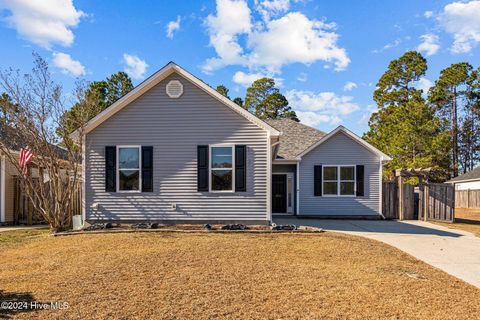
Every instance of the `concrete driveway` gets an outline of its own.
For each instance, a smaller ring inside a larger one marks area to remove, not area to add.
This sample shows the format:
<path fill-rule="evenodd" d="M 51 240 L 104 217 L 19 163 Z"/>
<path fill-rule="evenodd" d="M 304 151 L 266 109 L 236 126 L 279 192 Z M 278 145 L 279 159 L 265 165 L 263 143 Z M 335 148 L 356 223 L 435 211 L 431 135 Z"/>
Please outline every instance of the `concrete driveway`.
<path fill-rule="evenodd" d="M 427 263 L 480 288 L 480 239 L 471 233 L 455 229 L 451 229 L 426 222 L 418 221 L 377 221 L 355 220 L 329 220 L 286 218 L 274 218 L 274 222 L 278 224 L 293 224 L 298 225 L 320 227 L 326 230 L 356 235 L 384 242 L 401 250 Z"/>

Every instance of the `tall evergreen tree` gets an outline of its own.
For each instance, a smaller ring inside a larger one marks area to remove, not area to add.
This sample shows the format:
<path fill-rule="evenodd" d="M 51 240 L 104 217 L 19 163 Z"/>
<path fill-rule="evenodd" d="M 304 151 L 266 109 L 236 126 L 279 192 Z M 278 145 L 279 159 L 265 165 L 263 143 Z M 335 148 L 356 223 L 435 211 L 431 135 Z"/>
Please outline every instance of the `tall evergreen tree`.
<path fill-rule="evenodd" d="M 423 76 L 424 76 L 427 69 L 427 61 L 421 54 L 416 51 L 407 52 L 399 58 L 391 61 L 386 72 L 381 77 L 377 84 L 377 88 L 374 92 L 374 99 L 380 109 L 392 105 L 398 105 L 412 100 L 413 99 L 417 100 L 421 98 L 421 90 L 416 89 L 413 85 L 417 81 Z"/>
<path fill-rule="evenodd" d="M 217 93 L 218 92 L 227 98 L 230 99 L 229 95 L 228 94 L 229 90 L 226 86 L 222 85 L 218 85 L 216 88 Z"/>
<path fill-rule="evenodd" d="M 422 91 L 416 88 L 415 84 L 425 73 L 427 69 L 426 60 L 418 52 L 410 51 L 390 63 L 388 69 L 380 79 L 374 94 L 374 99 L 378 105 L 378 112 L 372 114 L 369 124 L 370 128 L 363 138 L 393 158 L 387 165 L 384 171 L 384 176 L 391 177 L 394 169 L 416 167 L 429 167 L 448 168 L 449 164 L 447 155 L 449 149 L 448 136 L 443 129 L 442 120 L 436 116 L 434 111 L 422 97 Z"/>
<path fill-rule="evenodd" d="M 441 71 L 439 79 L 435 81 L 435 85 L 429 90 L 429 100 L 437 109 L 440 115 L 446 119 L 449 127 L 451 138 L 451 152 L 453 168 L 453 175 L 457 176 L 459 172 L 459 144 L 458 117 L 460 106 L 458 105 L 460 98 L 465 98 L 466 94 L 466 86 L 472 66 L 467 63 L 456 63 Z"/>
<path fill-rule="evenodd" d="M 85 92 L 85 98 L 81 101 L 89 101 L 88 105 L 89 105 L 88 115 L 89 119 L 94 117 L 133 89 L 134 87 L 130 77 L 124 72 L 120 71 L 112 75 L 105 80 L 95 81 L 90 84 Z M 62 119 L 65 123 L 64 127 L 67 128 L 71 133 L 79 127 L 79 118 L 81 118 L 78 114 L 79 110 L 85 111 L 85 107 L 76 104 L 63 115 Z"/>
<path fill-rule="evenodd" d="M 270 78 L 262 78 L 253 82 L 251 86 L 247 90 L 245 99 L 244 108 L 254 114 L 261 119 L 268 119 L 289 118 L 298 122 L 299 120 L 294 112 L 289 105 L 288 100 L 280 93 L 279 89 L 275 87 L 274 79 Z"/>

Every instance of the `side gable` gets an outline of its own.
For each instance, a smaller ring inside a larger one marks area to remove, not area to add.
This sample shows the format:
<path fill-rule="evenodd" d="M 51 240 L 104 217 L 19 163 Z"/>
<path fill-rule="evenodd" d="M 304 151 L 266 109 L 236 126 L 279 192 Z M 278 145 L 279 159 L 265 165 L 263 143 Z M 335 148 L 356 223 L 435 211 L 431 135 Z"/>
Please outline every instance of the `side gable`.
<path fill-rule="evenodd" d="M 338 133 L 341 132 L 371 152 L 375 154 L 379 157 L 381 161 L 390 161 L 391 159 L 390 157 L 379 150 L 349 130 L 342 126 L 339 126 L 334 130 L 329 133 L 308 148 L 300 154 L 299 154 L 298 158 L 302 158 L 305 155 L 330 139 Z"/>
<path fill-rule="evenodd" d="M 124 108 L 172 74 L 175 72 L 214 98 L 218 100 L 227 107 L 231 109 L 259 127 L 270 133 L 273 136 L 279 136 L 281 133 L 232 101 L 222 95 L 202 81 L 174 63 L 170 62 L 164 67 L 148 78 L 123 97 L 89 121 L 85 126 L 84 131 L 86 134 L 90 132 L 112 116 Z M 80 133 L 78 130 L 72 133 L 72 137 L 77 138 Z"/>

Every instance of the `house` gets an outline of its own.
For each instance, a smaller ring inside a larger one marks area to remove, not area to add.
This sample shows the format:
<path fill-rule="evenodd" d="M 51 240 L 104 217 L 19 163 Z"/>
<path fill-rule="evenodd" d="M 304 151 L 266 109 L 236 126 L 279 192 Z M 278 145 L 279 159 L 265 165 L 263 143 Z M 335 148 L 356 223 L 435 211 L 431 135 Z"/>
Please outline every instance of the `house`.
<path fill-rule="evenodd" d="M 0 152 L 0 225 L 5 224 L 11 225 L 14 224 L 30 224 L 40 222 L 41 218 L 34 210 L 27 197 L 21 189 L 19 178 L 19 173 L 15 166 L 8 162 L 7 155 Z M 18 157 L 18 151 L 21 147 L 21 143 L 16 139 L 16 135 L 12 133 L 12 128 L 4 124 L 0 123 L 0 139 L 11 151 L 12 155 L 16 158 Z M 35 171 L 33 176 L 39 176 Z"/>
<path fill-rule="evenodd" d="M 480 190 L 480 166 L 479 166 L 468 172 L 464 174 L 458 176 L 446 182 L 450 184 L 454 184 L 455 188 L 455 190 Z"/>
<path fill-rule="evenodd" d="M 291 120 L 262 121 L 220 94 L 203 82 L 174 63 L 172 61 L 86 124 L 84 137 L 84 219 L 89 222 L 101 221 L 134 222 L 143 221 L 199 223 L 216 222 L 222 223 L 269 224 L 274 214 L 306 216 L 355 217 L 381 218 L 381 190 L 382 164 L 390 158 L 342 126 L 327 134 Z"/>

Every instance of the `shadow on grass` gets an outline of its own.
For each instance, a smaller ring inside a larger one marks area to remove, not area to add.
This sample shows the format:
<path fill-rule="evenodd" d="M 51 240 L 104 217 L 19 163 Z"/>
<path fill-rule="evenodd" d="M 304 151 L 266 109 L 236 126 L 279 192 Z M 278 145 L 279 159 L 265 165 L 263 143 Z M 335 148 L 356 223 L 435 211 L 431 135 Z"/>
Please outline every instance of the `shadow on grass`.
<path fill-rule="evenodd" d="M 6 292 L 0 289 L 0 304 L 1 302 L 0 311 L 0 319 L 9 319 L 18 314 L 23 313 L 29 312 L 36 311 L 36 309 L 32 307 L 32 303 L 40 304 L 40 302 L 36 301 L 31 293 L 26 292 L 24 293 L 10 292 Z"/>
<path fill-rule="evenodd" d="M 465 224 L 478 225 L 480 226 L 480 222 L 479 220 L 475 220 L 462 218 L 455 218 L 455 223 L 461 223 Z"/>

